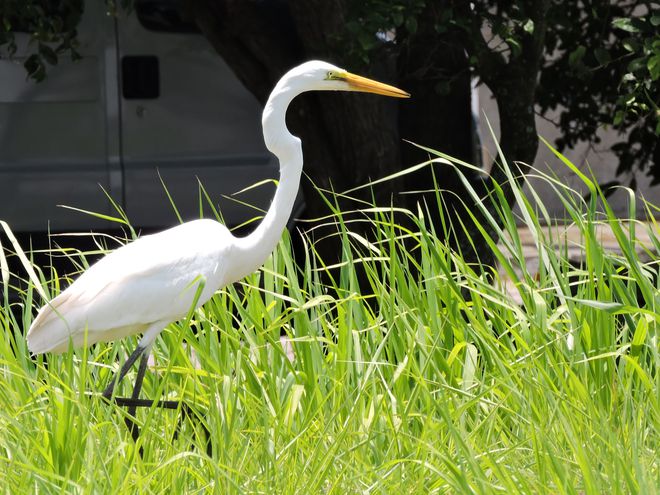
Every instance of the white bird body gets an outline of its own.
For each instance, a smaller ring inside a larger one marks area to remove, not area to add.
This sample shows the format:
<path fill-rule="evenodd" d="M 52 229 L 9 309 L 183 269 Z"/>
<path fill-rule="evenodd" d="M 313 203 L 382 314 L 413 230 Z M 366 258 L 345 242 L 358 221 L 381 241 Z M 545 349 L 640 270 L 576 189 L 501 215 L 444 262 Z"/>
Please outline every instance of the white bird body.
<path fill-rule="evenodd" d="M 87 270 L 64 291 L 41 309 L 28 334 L 28 346 L 33 353 L 66 351 L 71 337 L 73 346 L 83 346 L 87 330 L 86 344 L 90 345 L 98 342 L 114 340 L 143 331 L 156 322 L 164 321 L 168 323 L 183 318 L 193 305 L 200 282 L 205 284 L 197 302 L 199 306 L 205 303 L 217 289 L 236 280 L 228 280 L 228 267 L 236 250 L 231 241 L 233 237 L 224 225 L 212 220 L 195 220 L 156 234 L 145 236 L 105 256 Z"/>
<path fill-rule="evenodd" d="M 324 62 L 312 61 L 292 69 L 277 84 L 265 106 L 262 121 L 266 146 L 280 160 L 280 180 L 272 204 L 259 226 L 248 237 L 235 238 L 224 225 L 212 220 L 194 220 L 153 235 L 143 237 L 116 250 L 96 262 L 65 290 L 40 309 L 27 334 L 28 347 L 32 353 L 64 352 L 72 345 L 77 346 L 118 339 L 133 334 L 144 333 L 139 345 L 140 353 L 149 346 L 166 325 L 185 316 L 195 301 L 199 285 L 203 280 L 204 286 L 196 306 L 206 303 L 219 288 L 239 280 L 259 268 L 274 249 L 290 216 L 298 189 L 303 163 L 302 147 L 299 139 L 288 132 L 285 121 L 287 107 L 293 98 L 304 91 L 317 90 L 336 90 L 369 92 L 398 97 L 408 97 L 407 93 L 387 85 L 356 76 Z"/>

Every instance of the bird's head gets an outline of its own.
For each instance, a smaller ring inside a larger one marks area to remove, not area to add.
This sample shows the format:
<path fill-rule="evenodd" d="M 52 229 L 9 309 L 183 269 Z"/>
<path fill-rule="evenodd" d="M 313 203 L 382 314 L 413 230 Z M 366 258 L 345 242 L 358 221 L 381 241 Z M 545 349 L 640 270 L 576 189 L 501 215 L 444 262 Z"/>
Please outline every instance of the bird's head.
<path fill-rule="evenodd" d="M 280 158 L 281 163 L 286 164 L 289 160 L 281 158 L 286 154 L 297 153 L 301 164 L 302 156 L 300 149 L 300 141 L 289 133 L 284 123 L 287 107 L 297 95 L 309 91 L 344 91 L 365 92 L 394 97 L 403 98 L 411 97 L 408 93 L 392 86 L 362 77 L 325 62 L 319 61 L 308 61 L 290 70 L 278 82 L 265 105 L 262 120 L 266 147 Z"/>
<path fill-rule="evenodd" d="M 402 98 L 409 98 L 410 94 L 395 87 L 366 78 L 349 72 L 326 62 L 320 61 L 309 61 L 293 69 L 289 74 L 296 77 L 290 79 L 298 81 L 305 86 L 304 90 L 323 91 L 348 91 L 373 93 L 388 96 Z"/>

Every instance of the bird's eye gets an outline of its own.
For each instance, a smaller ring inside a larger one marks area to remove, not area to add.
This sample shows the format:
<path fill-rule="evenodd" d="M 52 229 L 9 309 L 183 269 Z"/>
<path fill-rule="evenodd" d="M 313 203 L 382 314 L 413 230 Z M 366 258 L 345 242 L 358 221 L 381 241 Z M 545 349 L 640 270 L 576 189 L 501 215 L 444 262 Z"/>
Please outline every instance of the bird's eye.
<path fill-rule="evenodd" d="M 326 76 L 325 80 L 334 81 L 344 81 L 345 79 L 345 74 L 341 72 L 335 71 L 328 71 L 326 75 Z"/>

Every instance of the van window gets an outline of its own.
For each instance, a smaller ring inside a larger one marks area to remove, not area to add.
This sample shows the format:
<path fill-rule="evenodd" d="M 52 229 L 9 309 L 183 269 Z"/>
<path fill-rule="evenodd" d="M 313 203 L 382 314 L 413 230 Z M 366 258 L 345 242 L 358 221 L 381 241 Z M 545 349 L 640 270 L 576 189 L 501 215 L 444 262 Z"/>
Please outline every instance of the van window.
<path fill-rule="evenodd" d="M 146 29 L 159 32 L 180 33 L 199 33 L 199 30 L 195 23 L 187 16 L 182 0 L 135 0 L 135 11 L 141 25 Z"/>

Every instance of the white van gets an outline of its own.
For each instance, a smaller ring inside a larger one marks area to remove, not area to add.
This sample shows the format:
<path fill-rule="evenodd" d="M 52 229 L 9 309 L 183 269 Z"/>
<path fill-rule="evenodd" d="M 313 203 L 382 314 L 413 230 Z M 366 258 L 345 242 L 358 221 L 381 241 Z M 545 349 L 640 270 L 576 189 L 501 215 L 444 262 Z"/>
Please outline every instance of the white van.
<path fill-rule="evenodd" d="M 274 187 L 265 185 L 238 195 L 239 202 L 222 198 L 256 183 L 279 175 L 277 161 L 264 147 L 261 129 L 261 107 L 202 36 L 179 18 L 173 0 L 137 0 L 132 14 L 118 17 L 106 15 L 104 2 L 88 1 L 78 30 L 82 59 L 75 63 L 62 56 L 58 65 L 49 69 L 46 80 L 38 84 L 28 79 L 22 63 L 34 47 L 27 46 L 27 34 L 17 33 L 18 51 L 11 60 L 0 58 L 0 216 L 17 232 L 63 231 L 113 228 L 110 222 L 57 206 L 62 205 L 117 216 L 101 187 L 123 207 L 133 225 L 146 228 L 169 226 L 177 222 L 160 180 L 160 174 L 184 220 L 199 217 L 199 179 L 230 226 L 260 214 L 242 203 L 265 209 L 270 203 Z"/>

